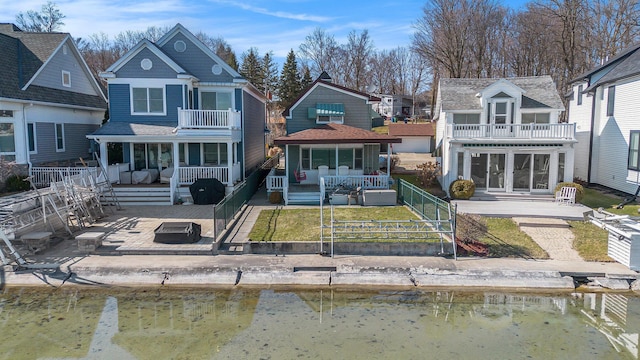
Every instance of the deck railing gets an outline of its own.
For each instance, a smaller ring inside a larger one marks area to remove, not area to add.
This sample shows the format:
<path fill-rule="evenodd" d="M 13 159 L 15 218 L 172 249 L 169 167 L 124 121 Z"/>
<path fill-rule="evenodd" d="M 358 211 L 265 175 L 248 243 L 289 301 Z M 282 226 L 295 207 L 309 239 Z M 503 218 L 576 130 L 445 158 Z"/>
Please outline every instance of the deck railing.
<path fill-rule="evenodd" d="M 272 168 L 269 172 L 266 178 L 266 187 L 269 192 L 277 191 L 281 191 L 288 187 L 288 178 L 285 176 L 279 176 L 275 175 L 277 169 Z"/>
<path fill-rule="evenodd" d="M 575 124 L 564 123 L 560 124 L 463 124 L 447 124 L 447 137 L 454 139 L 501 139 L 505 138 L 518 139 L 575 139 Z"/>
<path fill-rule="evenodd" d="M 178 111 L 178 129 L 237 129 L 241 128 L 241 113 L 232 109 L 226 110 L 183 110 L 179 108 Z"/>
<path fill-rule="evenodd" d="M 53 182 L 59 182 L 66 178 L 77 175 L 92 174 L 94 177 L 97 176 L 98 168 L 94 167 L 31 167 L 29 170 L 29 175 L 33 184 L 37 187 L 47 187 Z"/>
<path fill-rule="evenodd" d="M 229 167 L 179 167 L 179 185 L 190 185 L 198 179 L 203 178 L 216 178 L 222 183 L 226 185 L 233 185 L 229 180 Z"/>
<path fill-rule="evenodd" d="M 327 189 L 334 189 L 340 187 L 340 186 L 355 189 L 359 187 L 363 189 L 389 189 L 390 184 L 388 175 L 384 174 L 382 175 L 358 175 L 336 176 L 323 176 L 324 182 Z"/>

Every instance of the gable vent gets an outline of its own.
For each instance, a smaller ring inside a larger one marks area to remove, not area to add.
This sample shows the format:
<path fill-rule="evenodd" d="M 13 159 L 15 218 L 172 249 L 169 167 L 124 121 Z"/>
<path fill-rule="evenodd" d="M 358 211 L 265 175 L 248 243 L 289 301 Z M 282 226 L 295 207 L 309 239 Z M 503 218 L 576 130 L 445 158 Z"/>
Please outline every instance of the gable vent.
<path fill-rule="evenodd" d="M 180 53 L 185 51 L 186 49 L 186 43 L 183 41 L 181 40 L 179 40 L 174 43 L 174 47 L 175 51 L 180 52 Z"/>

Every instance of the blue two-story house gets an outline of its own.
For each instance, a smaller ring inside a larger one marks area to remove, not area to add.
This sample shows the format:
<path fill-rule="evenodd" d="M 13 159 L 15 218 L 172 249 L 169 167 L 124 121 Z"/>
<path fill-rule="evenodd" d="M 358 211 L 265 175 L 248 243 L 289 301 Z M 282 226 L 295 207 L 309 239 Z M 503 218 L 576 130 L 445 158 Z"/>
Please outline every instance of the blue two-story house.
<path fill-rule="evenodd" d="M 264 95 L 181 25 L 177 25 L 157 42 L 143 40 L 100 75 L 108 82 L 110 120 L 103 126 L 88 137 L 100 144 L 100 160 L 103 165 L 122 164 L 116 174 L 119 183 L 172 183 L 171 188 L 188 185 L 200 178 L 216 178 L 230 190 L 263 162 L 266 154 L 265 139 L 266 99 Z M 107 151 L 113 148 L 122 148 L 121 152 Z"/>

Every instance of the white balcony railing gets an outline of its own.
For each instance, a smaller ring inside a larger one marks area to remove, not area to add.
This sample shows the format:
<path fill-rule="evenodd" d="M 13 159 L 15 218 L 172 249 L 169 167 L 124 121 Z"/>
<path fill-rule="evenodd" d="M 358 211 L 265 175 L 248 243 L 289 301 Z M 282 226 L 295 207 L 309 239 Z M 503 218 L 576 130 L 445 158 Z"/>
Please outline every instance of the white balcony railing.
<path fill-rule="evenodd" d="M 557 140 L 561 139 L 568 140 L 575 140 L 575 124 L 571 123 L 562 123 L 560 124 L 463 124 L 447 124 L 447 137 L 453 139 L 503 139 L 507 138 L 514 139 L 546 139 Z"/>
<path fill-rule="evenodd" d="M 232 109 L 226 110 L 183 110 L 179 108 L 178 111 L 178 129 L 241 129 L 241 113 Z"/>

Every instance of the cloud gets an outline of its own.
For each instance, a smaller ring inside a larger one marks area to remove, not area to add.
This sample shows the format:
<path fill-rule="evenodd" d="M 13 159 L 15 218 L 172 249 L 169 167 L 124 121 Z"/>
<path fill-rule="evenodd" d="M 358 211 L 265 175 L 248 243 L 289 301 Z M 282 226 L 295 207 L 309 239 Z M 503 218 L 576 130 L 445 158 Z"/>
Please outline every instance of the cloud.
<path fill-rule="evenodd" d="M 331 17 L 311 15 L 302 13 L 298 14 L 281 11 L 271 11 L 265 8 L 258 7 L 239 2 L 226 0 L 209 0 L 215 3 L 237 7 L 247 11 L 279 18 L 290 19 L 294 20 L 307 21 L 317 22 L 321 23 L 331 21 L 332 19 Z"/>

